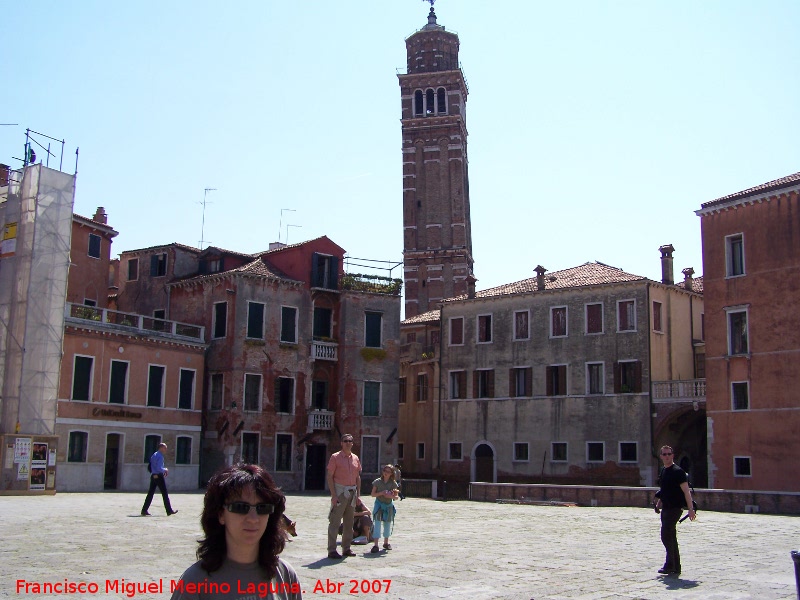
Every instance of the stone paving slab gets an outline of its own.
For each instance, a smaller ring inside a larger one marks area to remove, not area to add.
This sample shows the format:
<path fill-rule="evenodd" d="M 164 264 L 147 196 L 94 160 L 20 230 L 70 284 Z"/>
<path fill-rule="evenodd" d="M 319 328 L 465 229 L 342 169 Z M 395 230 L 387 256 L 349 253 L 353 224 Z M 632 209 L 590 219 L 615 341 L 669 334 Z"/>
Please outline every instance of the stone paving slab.
<path fill-rule="evenodd" d="M 798 598 L 790 551 L 798 547 L 798 517 L 786 516 L 700 512 L 699 520 L 678 525 L 684 574 L 680 578 L 659 576 L 656 572 L 663 561 L 663 548 L 659 539 L 659 518 L 652 510 L 639 508 L 594 508 L 437 501 L 412 498 L 399 502 L 392 551 L 370 554 L 370 546 L 353 546 L 358 556 L 335 562 L 326 558 L 328 496 L 287 494 L 287 513 L 297 521 L 298 536 L 287 547 L 283 556 L 296 568 L 306 598 L 356 598 L 406 600 L 445 598 L 523 600 L 679 599 L 730 600 L 752 598 L 762 600 Z M 200 536 L 201 493 L 170 495 L 179 514 L 167 518 L 156 497 L 148 517 L 138 516 L 145 493 L 62 493 L 52 497 L 0 497 L 0 598 L 141 599 L 170 598 L 169 587 L 195 559 L 196 541 Z M 97 593 L 37 594 L 32 584 L 17 591 L 17 580 L 40 584 L 62 582 L 97 584 Z M 132 590 L 123 586 L 133 584 L 156 586 L 155 591 Z"/>

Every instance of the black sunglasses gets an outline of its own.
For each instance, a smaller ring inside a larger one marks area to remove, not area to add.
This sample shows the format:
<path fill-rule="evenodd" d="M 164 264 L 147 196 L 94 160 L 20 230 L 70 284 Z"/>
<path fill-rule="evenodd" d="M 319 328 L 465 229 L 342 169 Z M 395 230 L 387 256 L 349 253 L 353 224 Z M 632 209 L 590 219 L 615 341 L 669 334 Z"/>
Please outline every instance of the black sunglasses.
<path fill-rule="evenodd" d="M 250 504 L 246 502 L 239 501 L 237 502 L 233 502 L 225 505 L 225 507 L 229 512 L 242 515 L 246 515 L 250 513 L 251 508 L 255 508 L 257 515 L 267 515 L 273 513 L 275 508 L 273 504 L 264 503 Z"/>

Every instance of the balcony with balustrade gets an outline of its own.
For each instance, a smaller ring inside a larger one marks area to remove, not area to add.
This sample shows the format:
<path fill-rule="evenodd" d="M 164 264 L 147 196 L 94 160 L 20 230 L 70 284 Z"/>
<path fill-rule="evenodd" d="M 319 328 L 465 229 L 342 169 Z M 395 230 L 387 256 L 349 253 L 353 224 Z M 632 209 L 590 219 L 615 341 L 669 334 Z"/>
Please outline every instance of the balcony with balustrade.
<path fill-rule="evenodd" d="M 65 307 L 65 324 L 88 326 L 93 328 L 117 331 L 157 337 L 164 337 L 177 340 L 204 343 L 205 339 L 205 328 L 201 326 L 156 318 L 149 316 L 123 312 L 105 308 L 72 303 L 67 303 Z"/>
<path fill-rule="evenodd" d="M 326 430 L 328 431 L 333 429 L 335 412 L 324 410 L 314 410 L 308 414 L 308 431 L 309 433 L 315 430 Z"/>
<path fill-rule="evenodd" d="M 706 380 L 704 379 L 657 381 L 651 382 L 651 395 L 653 404 L 670 403 L 678 403 L 683 402 L 687 403 L 700 402 L 705 402 L 706 398 Z"/>
<path fill-rule="evenodd" d="M 314 360 L 319 360 L 338 361 L 338 343 L 334 342 L 313 340 L 311 344 L 311 358 Z"/>

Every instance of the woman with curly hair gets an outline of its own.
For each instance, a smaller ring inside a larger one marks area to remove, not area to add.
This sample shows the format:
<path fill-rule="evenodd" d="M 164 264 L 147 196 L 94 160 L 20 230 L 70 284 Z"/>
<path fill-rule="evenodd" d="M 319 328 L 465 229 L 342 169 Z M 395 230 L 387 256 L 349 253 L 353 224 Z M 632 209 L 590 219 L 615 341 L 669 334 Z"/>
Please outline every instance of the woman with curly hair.
<path fill-rule="evenodd" d="M 285 547 L 285 536 L 280 522 L 285 508 L 285 497 L 267 472 L 258 465 L 240 463 L 217 472 L 208 483 L 201 522 L 205 537 L 199 541 L 197 553 L 198 561 L 184 572 L 172 596 L 172 600 L 234 600 L 253 597 L 281 600 L 295 600 L 303 598 L 295 569 L 278 556 Z"/>

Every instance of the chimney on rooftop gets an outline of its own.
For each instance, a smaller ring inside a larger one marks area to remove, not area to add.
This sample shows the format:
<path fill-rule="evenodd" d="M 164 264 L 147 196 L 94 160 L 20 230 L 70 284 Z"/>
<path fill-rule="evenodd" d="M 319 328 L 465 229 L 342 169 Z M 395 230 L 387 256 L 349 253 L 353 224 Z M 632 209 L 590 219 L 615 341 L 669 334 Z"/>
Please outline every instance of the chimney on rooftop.
<path fill-rule="evenodd" d="M 477 280 L 471 272 L 466 278 L 467 286 L 467 295 L 469 299 L 474 299 L 476 294 L 476 284 L 475 286 Z"/>
<path fill-rule="evenodd" d="M 537 278 L 537 290 L 541 291 L 545 289 L 545 279 L 544 275 L 547 271 L 542 265 L 538 265 L 534 270 L 537 275 L 536 280 Z"/>
<path fill-rule="evenodd" d="M 268 250 L 270 251 L 282 248 L 286 246 L 286 244 L 279 242 L 270 242 L 269 245 Z"/>
<path fill-rule="evenodd" d="M 675 249 L 671 244 L 663 245 L 658 249 L 661 253 L 662 284 L 669 285 L 674 284 L 673 267 L 673 257 L 672 255 Z"/>
<path fill-rule="evenodd" d="M 103 224 L 107 224 L 107 214 L 103 206 L 97 208 L 96 212 L 93 217 L 93 221 Z"/>
<path fill-rule="evenodd" d="M 684 275 L 684 288 L 688 291 L 692 291 L 693 287 L 693 279 L 694 269 L 690 267 L 681 270 Z"/>

